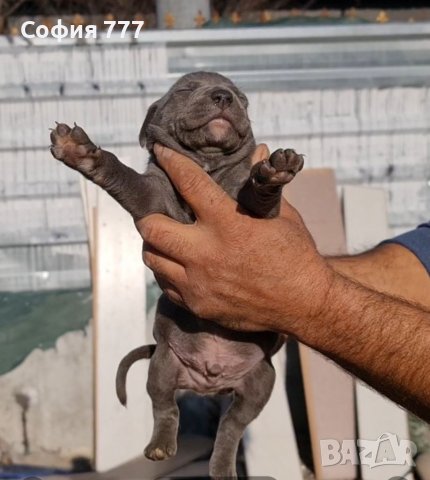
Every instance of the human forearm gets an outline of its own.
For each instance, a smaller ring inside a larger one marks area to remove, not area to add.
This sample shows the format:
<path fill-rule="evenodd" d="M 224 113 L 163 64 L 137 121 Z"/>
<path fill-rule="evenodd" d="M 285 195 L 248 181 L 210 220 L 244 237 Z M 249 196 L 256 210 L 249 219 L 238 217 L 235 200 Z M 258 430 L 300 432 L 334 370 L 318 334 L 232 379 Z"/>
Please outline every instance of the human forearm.
<path fill-rule="evenodd" d="M 403 301 L 378 293 L 338 275 L 331 289 L 324 308 L 320 315 L 308 321 L 294 322 L 292 331 L 290 321 L 288 328 L 299 340 L 329 357 L 364 381 L 390 398 L 428 421 L 430 417 L 430 376 L 427 371 L 430 360 L 430 313 Z"/>
<path fill-rule="evenodd" d="M 430 307 L 430 277 L 418 258 L 410 251 L 402 246 L 395 244 L 384 244 L 370 251 L 359 255 L 329 258 L 328 263 L 339 273 L 377 291 L 390 294 L 421 305 L 425 307 Z"/>

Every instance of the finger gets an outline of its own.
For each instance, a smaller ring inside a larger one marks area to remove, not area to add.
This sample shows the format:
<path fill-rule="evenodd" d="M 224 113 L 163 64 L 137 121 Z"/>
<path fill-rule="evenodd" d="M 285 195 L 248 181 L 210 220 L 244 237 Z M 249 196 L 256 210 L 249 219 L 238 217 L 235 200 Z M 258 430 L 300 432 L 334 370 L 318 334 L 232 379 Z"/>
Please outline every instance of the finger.
<path fill-rule="evenodd" d="M 161 277 L 155 276 L 158 284 L 163 292 L 170 300 L 174 302 L 174 303 L 186 308 L 184 301 L 181 295 L 174 287 Z"/>
<path fill-rule="evenodd" d="M 154 274 L 161 277 L 175 287 L 186 284 L 187 280 L 187 276 L 184 267 L 173 260 L 167 257 L 160 252 L 147 245 L 144 247 L 143 260 L 146 266 L 152 270 Z"/>
<path fill-rule="evenodd" d="M 184 265 L 192 258 L 198 243 L 198 233 L 193 225 L 185 225 L 161 214 L 152 214 L 142 219 L 138 220 L 135 224 L 145 243 L 149 245 L 164 255 Z"/>
<path fill-rule="evenodd" d="M 254 165 L 260 162 L 261 161 L 268 160 L 270 156 L 270 152 L 267 145 L 265 144 L 258 144 L 251 160 L 252 165 Z"/>
<path fill-rule="evenodd" d="M 297 211 L 288 201 L 285 197 L 284 195 L 281 196 L 280 211 L 280 217 L 291 219 L 291 218 L 295 218 L 299 215 Z"/>
<path fill-rule="evenodd" d="M 192 209 L 198 219 L 205 217 L 217 217 L 221 218 L 225 215 L 226 211 L 234 212 L 236 204 L 220 186 L 214 182 L 211 178 L 197 163 L 183 155 L 156 143 L 154 150 L 158 161 L 160 165 L 165 171 L 181 196 Z"/>
<path fill-rule="evenodd" d="M 288 202 L 285 198 L 281 198 L 280 214 L 279 217 L 280 219 L 284 219 L 284 221 L 290 222 L 290 225 L 295 224 L 294 228 L 297 229 L 297 228 L 301 231 L 304 236 L 303 239 L 307 238 L 312 245 L 316 248 L 315 242 L 302 217 L 297 209 Z"/>
<path fill-rule="evenodd" d="M 145 264 L 154 272 L 154 276 L 161 290 L 167 295 L 169 299 L 178 304 L 184 306 L 184 300 L 179 290 L 169 280 L 170 277 L 174 277 L 175 281 L 184 283 L 186 279 L 185 271 L 182 266 L 179 265 L 161 254 L 148 245 L 144 245 L 143 258 Z"/>
<path fill-rule="evenodd" d="M 181 284 L 183 289 L 187 280 L 186 273 L 183 267 L 175 262 L 154 251 L 144 251 L 144 262 L 153 272 L 158 284 L 162 290 L 171 300 L 180 305 L 184 305 L 184 301 L 181 292 Z"/>

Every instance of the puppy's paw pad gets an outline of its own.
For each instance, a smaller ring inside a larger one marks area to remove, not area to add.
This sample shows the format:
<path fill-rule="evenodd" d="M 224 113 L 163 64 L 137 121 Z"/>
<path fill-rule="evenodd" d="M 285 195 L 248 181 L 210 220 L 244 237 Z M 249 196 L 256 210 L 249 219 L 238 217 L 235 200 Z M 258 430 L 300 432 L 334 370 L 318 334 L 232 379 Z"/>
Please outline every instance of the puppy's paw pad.
<path fill-rule="evenodd" d="M 98 152 L 100 151 L 90 139 L 83 129 L 75 124 L 73 128 L 63 123 L 57 123 L 56 127 L 50 133 L 51 143 L 50 151 L 54 157 L 72 168 L 85 171 L 93 168 L 94 162 L 98 157 Z"/>
<path fill-rule="evenodd" d="M 151 443 L 145 449 L 144 453 L 147 458 L 154 461 L 160 461 L 172 457 L 176 454 L 177 449 L 176 442 L 175 444 L 155 445 Z"/>
<path fill-rule="evenodd" d="M 303 155 L 298 154 L 292 149 L 278 149 L 270 156 L 269 161 L 272 165 L 277 171 L 289 171 L 295 174 L 299 172 L 303 168 L 304 162 Z"/>
<path fill-rule="evenodd" d="M 66 124 L 56 122 L 57 126 L 56 129 L 52 130 L 53 133 L 54 131 L 56 135 L 61 138 L 66 136 L 69 135 L 72 129 Z M 51 135 L 51 141 L 52 139 L 52 133 Z"/>
<path fill-rule="evenodd" d="M 289 183 L 303 167 L 304 163 L 303 155 L 297 154 L 293 149 L 279 149 L 272 153 L 268 160 L 261 162 L 255 177 L 258 183 L 268 185 L 283 185 Z"/>

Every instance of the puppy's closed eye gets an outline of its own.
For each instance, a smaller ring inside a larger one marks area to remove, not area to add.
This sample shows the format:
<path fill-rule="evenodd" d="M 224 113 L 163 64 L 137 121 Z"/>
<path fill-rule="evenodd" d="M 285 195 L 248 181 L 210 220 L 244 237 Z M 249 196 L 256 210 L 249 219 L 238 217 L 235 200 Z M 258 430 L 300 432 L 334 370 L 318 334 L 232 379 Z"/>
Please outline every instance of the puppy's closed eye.
<path fill-rule="evenodd" d="M 241 101 L 245 108 L 247 108 L 249 104 L 248 100 L 246 96 L 239 96 L 240 101 Z"/>
<path fill-rule="evenodd" d="M 241 103 L 243 104 L 245 108 L 247 108 L 249 104 L 247 96 L 240 90 L 234 86 L 232 89 L 232 90 Z"/>
<path fill-rule="evenodd" d="M 186 92 L 190 92 L 195 90 L 198 88 L 199 84 L 195 83 L 190 83 L 185 86 L 180 88 L 175 91 L 175 93 Z"/>
<path fill-rule="evenodd" d="M 242 92 L 238 91 L 236 92 L 235 92 L 237 96 L 241 102 L 245 107 L 248 107 L 249 104 L 248 99 Z"/>

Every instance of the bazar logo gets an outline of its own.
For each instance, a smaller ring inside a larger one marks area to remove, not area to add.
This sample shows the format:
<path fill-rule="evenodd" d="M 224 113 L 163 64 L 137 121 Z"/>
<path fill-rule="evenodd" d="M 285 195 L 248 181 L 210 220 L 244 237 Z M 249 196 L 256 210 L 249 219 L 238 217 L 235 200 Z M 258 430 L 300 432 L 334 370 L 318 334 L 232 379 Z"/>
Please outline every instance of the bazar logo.
<path fill-rule="evenodd" d="M 353 465 L 367 465 L 371 469 L 379 466 L 388 465 L 403 465 L 414 466 L 413 458 L 417 451 L 417 447 L 414 442 L 407 440 L 399 440 L 395 434 L 388 433 L 384 433 L 375 440 L 345 440 L 341 442 L 332 439 L 320 441 L 321 459 L 323 467 L 349 463 Z"/>

